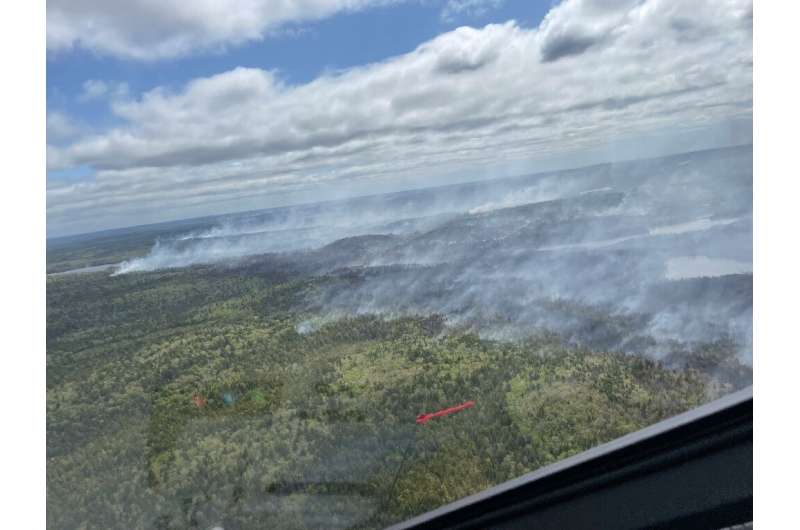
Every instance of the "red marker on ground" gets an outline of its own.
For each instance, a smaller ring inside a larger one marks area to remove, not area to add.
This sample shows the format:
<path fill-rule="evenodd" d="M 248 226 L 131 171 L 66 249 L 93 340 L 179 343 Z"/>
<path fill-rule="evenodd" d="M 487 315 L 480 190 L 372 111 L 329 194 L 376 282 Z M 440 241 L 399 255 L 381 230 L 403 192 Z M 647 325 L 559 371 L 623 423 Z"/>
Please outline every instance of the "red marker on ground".
<path fill-rule="evenodd" d="M 468 401 L 461 404 L 431 413 L 417 415 L 416 424 L 426 424 L 430 420 L 434 418 L 448 415 L 465 409 L 475 407 L 475 401 Z"/>
<path fill-rule="evenodd" d="M 206 405 L 207 401 L 205 398 L 199 395 L 194 395 L 192 398 L 192 402 L 194 403 L 197 408 L 202 408 Z"/>

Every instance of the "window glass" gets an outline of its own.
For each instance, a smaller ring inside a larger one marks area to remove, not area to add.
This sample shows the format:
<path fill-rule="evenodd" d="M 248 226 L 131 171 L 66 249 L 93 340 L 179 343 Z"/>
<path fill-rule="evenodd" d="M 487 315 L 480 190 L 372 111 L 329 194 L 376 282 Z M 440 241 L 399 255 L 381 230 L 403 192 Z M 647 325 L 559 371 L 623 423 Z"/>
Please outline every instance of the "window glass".
<path fill-rule="evenodd" d="M 382 528 L 524 474 L 748 386 L 752 383 L 752 2 L 747 0 L 568 0 L 553 3 L 506 0 L 355 1 L 93 2 L 47 1 L 47 520 L 51 528 Z"/>

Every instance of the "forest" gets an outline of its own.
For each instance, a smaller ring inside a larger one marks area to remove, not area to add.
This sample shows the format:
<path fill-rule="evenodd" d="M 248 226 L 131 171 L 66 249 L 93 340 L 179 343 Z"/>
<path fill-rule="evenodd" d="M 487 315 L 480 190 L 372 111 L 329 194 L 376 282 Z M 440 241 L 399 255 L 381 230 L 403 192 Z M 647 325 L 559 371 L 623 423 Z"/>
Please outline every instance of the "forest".
<path fill-rule="evenodd" d="M 737 358 L 735 345 L 725 340 L 677 345 L 659 361 L 643 355 L 581 347 L 544 328 L 517 340 L 491 340 L 441 314 L 368 314 L 335 316 L 314 314 L 316 294 L 365 280 L 351 269 L 313 275 L 284 261 L 266 259 L 237 266 L 201 266 L 116 276 L 101 272 L 53 276 L 47 279 L 47 519 L 51 528 L 379 528 L 463 497 L 689 409 L 750 383 L 752 370 Z M 474 399 L 476 407 L 419 425 L 416 415 Z"/>

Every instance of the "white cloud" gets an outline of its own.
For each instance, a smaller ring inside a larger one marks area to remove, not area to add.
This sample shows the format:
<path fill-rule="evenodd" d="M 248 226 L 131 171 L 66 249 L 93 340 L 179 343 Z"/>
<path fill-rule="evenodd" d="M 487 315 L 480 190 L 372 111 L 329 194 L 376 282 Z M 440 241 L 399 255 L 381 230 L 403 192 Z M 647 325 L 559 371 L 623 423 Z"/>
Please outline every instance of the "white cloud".
<path fill-rule="evenodd" d="M 75 123 L 75 121 L 62 112 L 54 111 L 48 111 L 46 118 L 46 134 L 48 144 L 58 144 L 67 141 L 74 141 L 77 135 L 82 131 L 82 127 Z"/>
<path fill-rule="evenodd" d="M 579 55 L 589 48 L 600 44 L 613 38 L 615 34 L 629 30 L 629 19 L 638 15 L 637 6 L 643 3 L 639 0 L 577 0 L 560 4 L 550 11 L 540 25 L 540 48 L 542 60 L 551 61 L 571 55 Z"/>
<path fill-rule="evenodd" d="M 128 84 L 123 82 L 108 82 L 100 80 L 86 80 L 82 86 L 82 94 L 77 98 L 81 101 L 88 101 L 106 98 L 118 99 L 126 97 L 129 92 Z"/>
<path fill-rule="evenodd" d="M 492 10 L 496 9 L 503 5 L 504 0 L 448 0 L 441 12 L 441 18 L 446 21 L 452 21 L 462 17 L 474 17 L 481 16 Z"/>
<path fill-rule="evenodd" d="M 317 20 L 340 12 L 351 11 L 394 2 L 398 0 L 132 0 L 120 1 L 98 0 L 47 0 L 47 49 L 56 52 L 80 47 L 100 54 L 132 59 L 149 60 L 177 57 L 199 52 L 214 50 L 264 38 L 268 33 L 288 24 Z"/>
<path fill-rule="evenodd" d="M 446 33 L 405 55 L 296 86 L 285 85 L 269 71 L 241 68 L 193 81 L 177 91 L 159 87 L 137 98 L 116 101 L 112 109 L 127 124 L 53 150 L 52 160 L 67 166 L 89 165 L 99 170 L 93 183 L 53 184 L 48 191 L 48 212 L 51 222 L 89 223 L 130 212 L 194 211 L 215 201 L 246 200 L 258 195 L 292 193 L 332 184 L 341 185 L 520 160 L 595 146 L 623 136 L 668 129 L 695 127 L 752 115 L 752 40 L 749 1 L 650 0 L 646 2 L 622 2 L 602 9 L 585 2 L 566 2 L 553 9 L 539 29 L 524 29 L 512 22 L 475 29 L 465 27 Z M 575 46 L 576 34 L 593 40 L 589 46 Z"/>

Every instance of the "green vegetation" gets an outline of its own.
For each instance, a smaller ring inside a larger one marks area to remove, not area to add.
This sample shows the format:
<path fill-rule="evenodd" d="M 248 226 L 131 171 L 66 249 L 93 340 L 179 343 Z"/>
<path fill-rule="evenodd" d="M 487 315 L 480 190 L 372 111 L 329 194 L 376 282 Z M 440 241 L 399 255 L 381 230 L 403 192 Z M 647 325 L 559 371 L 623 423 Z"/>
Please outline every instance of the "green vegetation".
<path fill-rule="evenodd" d="M 47 259 L 47 270 L 48 274 L 101 265 L 112 264 L 144 255 L 149 251 L 153 243 L 153 239 L 149 234 L 142 237 L 131 237 L 123 239 L 99 238 L 76 244 L 62 244 L 48 240 Z"/>
<path fill-rule="evenodd" d="M 736 362 L 732 345 L 721 343 L 674 351 L 667 365 L 636 355 L 582 350 L 564 345 L 557 336 L 541 333 L 515 343 L 484 340 L 474 333 L 450 326 L 442 315 L 333 317 L 309 312 L 308 298 L 321 287 L 344 281 L 338 276 L 306 276 L 286 268 L 255 270 L 207 267 L 112 277 L 102 273 L 67 275 L 47 279 L 47 515 L 49 528 L 309 528 L 377 528 L 449 502 L 691 408 L 739 387 L 750 378 L 749 369 Z M 416 415 L 473 399 L 477 407 L 421 426 L 414 423 Z"/>
<path fill-rule="evenodd" d="M 152 248 L 155 242 L 161 238 L 170 238 L 178 234 L 210 228 L 213 224 L 209 218 L 199 218 L 180 221 L 140 226 L 81 235 L 47 239 L 47 274 L 56 273 L 100 265 L 114 264 L 147 254 Z"/>

